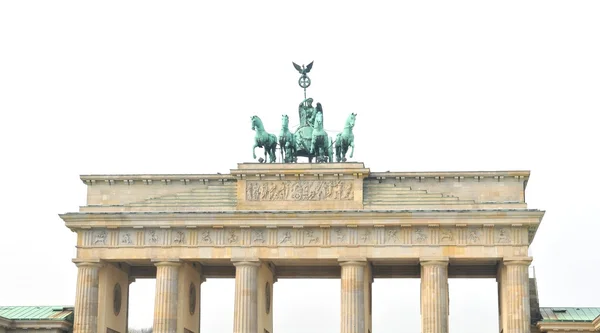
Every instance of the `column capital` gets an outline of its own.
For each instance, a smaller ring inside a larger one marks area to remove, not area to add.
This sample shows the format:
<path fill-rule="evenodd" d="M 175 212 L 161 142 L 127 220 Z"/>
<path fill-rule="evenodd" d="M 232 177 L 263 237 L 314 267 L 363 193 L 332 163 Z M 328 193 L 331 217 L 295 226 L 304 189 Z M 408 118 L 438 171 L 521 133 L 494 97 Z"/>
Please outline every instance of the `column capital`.
<path fill-rule="evenodd" d="M 72 262 L 78 267 L 93 267 L 100 268 L 104 265 L 99 259 L 91 260 L 73 259 Z"/>
<path fill-rule="evenodd" d="M 340 258 L 339 257 L 338 262 L 340 266 L 365 266 L 369 263 L 368 262 L 366 258 Z"/>
<path fill-rule="evenodd" d="M 434 265 L 444 266 L 448 266 L 449 262 L 449 258 L 447 257 L 421 257 L 423 258 L 419 258 L 419 259 L 421 266 Z"/>
<path fill-rule="evenodd" d="M 181 263 L 178 259 L 154 259 L 150 261 L 157 267 L 162 266 L 169 266 L 178 267 L 182 264 Z"/>
<path fill-rule="evenodd" d="M 503 259 L 503 264 L 507 266 L 510 265 L 516 265 L 529 266 L 534 258 L 528 257 L 512 257 L 508 258 L 506 257 L 504 258 Z"/>
<path fill-rule="evenodd" d="M 238 259 L 231 259 L 231 263 L 232 262 L 234 266 L 253 266 L 258 267 L 261 265 L 261 261 L 259 259 L 251 258 L 240 258 Z"/>

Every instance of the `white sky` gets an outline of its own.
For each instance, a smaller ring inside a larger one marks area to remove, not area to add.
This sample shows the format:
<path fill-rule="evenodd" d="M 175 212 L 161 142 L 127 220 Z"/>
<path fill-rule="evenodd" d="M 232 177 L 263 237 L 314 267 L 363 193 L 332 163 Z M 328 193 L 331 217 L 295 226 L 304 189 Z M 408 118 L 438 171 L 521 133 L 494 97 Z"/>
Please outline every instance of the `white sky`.
<path fill-rule="evenodd" d="M 355 158 L 375 171 L 456 171 L 524 169 L 533 171 L 527 189 L 528 206 L 548 211 L 531 247 L 542 306 L 600 306 L 599 269 L 598 150 L 597 112 L 600 106 L 600 1 L 434 1 L 369 3 L 322 1 L 56 1 L 0 1 L 0 132 L 1 156 L 0 305 L 74 304 L 76 268 L 71 262 L 76 240 L 57 215 L 85 205 L 85 186 L 79 179 L 79 174 L 144 173 L 225 173 L 239 162 L 251 162 L 252 133 L 249 116 L 260 115 L 270 133 L 279 132 L 281 114 L 289 114 L 291 126 L 297 124 L 297 106 L 303 97 L 291 62 L 306 63 L 315 60 L 308 94 L 324 105 L 325 127 L 332 134 L 341 129 L 349 112 L 357 112 Z M 339 280 L 281 280 L 275 284 L 275 333 L 339 332 Z M 496 283 L 491 280 L 451 280 L 451 331 L 464 333 L 497 331 Z M 373 332 L 419 332 L 418 280 L 375 280 Z M 234 280 L 210 280 L 202 285 L 202 332 L 232 332 Z M 152 325 L 152 280 L 133 283 L 130 324 L 136 328 Z"/>

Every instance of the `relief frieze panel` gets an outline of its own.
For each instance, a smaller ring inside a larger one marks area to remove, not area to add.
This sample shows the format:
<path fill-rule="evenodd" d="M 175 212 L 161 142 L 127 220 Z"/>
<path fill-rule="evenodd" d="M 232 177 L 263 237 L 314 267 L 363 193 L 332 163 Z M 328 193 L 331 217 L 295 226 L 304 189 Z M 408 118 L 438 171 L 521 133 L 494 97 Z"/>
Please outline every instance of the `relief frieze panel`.
<path fill-rule="evenodd" d="M 248 181 L 246 184 L 246 193 L 245 197 L 247 201 L 335 201 L 354 200 L 354 182 L 345 180 L 323 180 L 319 181 Z"/>
<path fill-rule="evenodd" d="M 413 244 L 427 244 L 429 241 L 429 231 L 427 228 L 423 227 L 417 227 L 413 229 Z"/>
<path fill-rule="evenodd" d="M 362 245 L 369 245 L 374 244 L 375 238 L 375 230 L 372 229 L 374 228 L 370 228 L 366 227 L 368 228 L 359 228 L 358 233 L 358 243 Z"/>
<path fill-rule="evenodd" d="M 467 244 L 474 245 L 482 245 L 484 242 L 484 238 L 483 240 L 484 235 L 483 228 L 475 227 L 469 227 L 467 231 Z"/>
<path fill-rule="evenodd" d="M 500 228 L 496 230 L 495 241 L 498 244 L 510 244 L 512 243 L 511 230 L 508 228 Z"/>
<path fill-rule="evenodd" d="M 280 246 L 291 246 L 295 245 L 294 242 L 294 229 L 290 228 L 278 228 L 277 231 L 277 245 Z"/>
<path fill-rule="evenodd" d="M 260 246 L 267 245 L 268 239 L 268 235 L 267 230 L 262 228 L 260 228 L 252 230 L 251 235 L 251 244 L 256 246 Z"/>
<path fill-rule="evenodd" d="M 349 237 L 347 228 L 345 227 L 335 227 L 331 229 L 330 237 L 331 241 L 330 244 L 335 245 L 347 245 Z"/>
<path fill-rule="evenodd" d="M 323 238 L 322 234 L 322 230 L 318 228 L 307 228 L 303 230 L 304 232 L 304 245 L 321 245 L 322 243 Z"/>
<path fill-rule="evenodd" d="M 225 234 L 225 245 L 233 246 L 237 246 L 241 245 L 241 230 L 239 229 L 231 228 L 227 228 Z"/>
<path fill-rule="evenodd" d="M 444 227 L 445 228 L 440 228 L 439 233 L 439 243 L 444 245 L 449 244 L 454 244 L 456 243 L 456 239 L 455 232 L 452 228 L 448 228 Z"/>
<path fill-rule="evenodd" d="M 176 229 L 171 231 L 171 244 L 174 245 L 185 245 L 189 244 L 189 238 L 186 231 L 181 229 Z"/>
<path fill-rule="evenodd" d="M 391 244 L 389 245 L 396 244 L 400 244 L 401 242 L 401 229 L 398 227 L 386 227 L 385 230 L 384 244 Z"/>
<path fill-rule="evenodd" d="M 170 229 L 154 228 L 91 229 L 81 233 L 81 245 L 91 247 L 186 246 L 218 247 L 239 246 L 258 246 L 279 247 L 310 246 L 314 247 L 325 246 L 418 246 L 422 245 L 433 246 L 455 245 L 464 246 L 472 245 L 481 246 L 527 246 L 527 227 L 501 226 L 421 226 L 410 225 L 394 226 L 350 226 L 316 227 L 225 227 L 204 227 L 195 229 L 177 228 Z"/>
<path fill-rule="evenodd" d="M 166 231 L 165 230 L 155 229 L 148 229 L 146 230 L 145 231 L 145 245 L 152 246 L 159 246 L 164 245 L 165 239 L 165 235 Z"/>
<path fill-rule="evenodd" d="M 132 229 L 124 229 L 119 231 L 119 245 L 122 246 L 132 246 L 137 245 L 136 242 L 136 232 Z"/>
<path fill-rule="evenodd" d="M 203 228 L 198 230 L 198 237 L 199 239 L 198 244 L 207 246 L 216 244 L 216 235 L 215 231 L 211 228 Z"/>

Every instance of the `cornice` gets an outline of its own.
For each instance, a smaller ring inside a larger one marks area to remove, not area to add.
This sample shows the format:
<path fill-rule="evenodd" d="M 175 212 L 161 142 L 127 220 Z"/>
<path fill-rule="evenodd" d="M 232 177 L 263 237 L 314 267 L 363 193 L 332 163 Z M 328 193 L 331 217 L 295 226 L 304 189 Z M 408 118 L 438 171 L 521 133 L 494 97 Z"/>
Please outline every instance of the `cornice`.
<path fill-rule="evenodd" d="M 544 332 L 550 332 L 554 331 L 565 332 L 571 331 L 580 332 L 594 332 L 595 330 L 591 322 L 547 322 L 541 321 L 537 323 L 537 327 Z"/>
<path fill-rule="evenodd" d="M 9 328 L 10 328 L 12 322 L 13 321 L 6 318 L 0 316 L 0 327 Z"/>
<path fill-rule="evenodd" d="M 11 320 L 1 317 L 0 318 L 0 327 L 4 327 L 10 329 L 40 329 L 57 328 L 62 330 L 67 331 L 72 327 L 72 323 L 65 320 Z"/>
<path fill-rule="evenodd" d="M 450 172 L 446 171 L 416 172 L 371 172 L 369 178 L 408 178 L 421 177 L 432 178 L 436 177 L 453 178 L 457 177 L 472 178 L 478 177 L 483 178 L 491 178 L 503 176 L 506 177 L 515 177 L 528 178 L 530 175 L 530 171 L 526 170 L 511 170 L 507 171 L 464 171 Z"/>
<path fill-rule="evenodd" d="M 600 331 L 600 315 L 598 316 L 592 321 L 592 325 L 593 325 L 595 330 L 598 331 Z"/>
<path fill-rule="evenodd" d="M 235 180 L 236 178 L 230 174 L 123 174 L 119 175 L 81 175 L 80 178 L 84 183 L 89 185 L 97 182 L 100 183 L 122 182 L 131 184 L 133 182 L 140 181 L 146 183 L 150 182 L 179 181 L 188 183 L 192 181 L 205 182 L 210 180 L 225 181 Z"/>
<path fill-rule="evenodd" d="M 277 224 L 286 225 L 320 225 L 324 221 L 331 225 L 369 225 L 378 224 L 391 226 L 410 224 L 410 222 L 445 225 L 465 224 L 465 220 L 471 220 L 473 224 L 481 224 L 514 225 L 536 227 L 541 221 L 545 211 L 533 210 L 497 210 L 405 211 L 361 210 L 359 211 L 240 211 L 202 212 L 153 212 L 83 213 L 70 213 L 58 215 L 65 221 L 67 227 L 74 229 L 97 227 L 115 227 L 123 225 L 172 226 L 185 226 L 203 223 L 230 225 L 234 222 L 251 225 L 273 225 Z"/>
<path fill-rule="evenodd" d="M 364 167 L 355 169 L 351 168 L 308 168 L 304 165 L 299 165 L 294 168 L 287 168 L 281 169 L 268 164 L 273 170 L 262 168 L 260 167 L 264 165 L 257 165 L 256 168 L 247 168 L 230 170 L 230 174 L 127 174 L 105 175 L 101 174 L 95 175 L 81 175 L 80 178 L 85 184 L 93 184 L 97 182 L 122 182 L 129 183 L 137 181 L 145 182 L 149 181 L 153 182 L 170 181 L 195 182 L 193 181 L 205 182 L 210 180 L 225 181 L 230 181 L 235 180 L 246 174 L 262 174 L 266 173 L 289 174 L 311 174 L 315 172 L 333 174 L 352 174 L 359 173 L 371 179 L 396 179 L 401 180 L 415 178 L 421 180 L 429 178 L 440 181 L 444 179 L 462 181 L 473 179 L 480 181 L 487 178 L 499 180 L 506 178 L 511 178 L 521 179 L 527 181 L 530 175 L 530 171 L 524 170 L 494 171 L 473 171 L 439 172 L 435 171 L 427 172 L 370 172 L 370 169 Z"/>

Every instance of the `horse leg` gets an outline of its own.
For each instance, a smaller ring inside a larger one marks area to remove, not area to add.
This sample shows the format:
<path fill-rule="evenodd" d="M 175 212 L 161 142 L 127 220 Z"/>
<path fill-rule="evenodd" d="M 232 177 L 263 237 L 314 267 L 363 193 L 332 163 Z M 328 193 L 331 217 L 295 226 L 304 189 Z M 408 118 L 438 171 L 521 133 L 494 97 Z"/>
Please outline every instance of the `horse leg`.
<path fill-rule="evenodd" d="M 353 140 L 350 144 L 350 145 L 352 149 L 351 148 L 350 158 L 353 158 L 354 148 L 354 143 Z"/>
<path fill-rule="evenodd" d="M 257 159 L 256 158 L 255 148 L 258 147 L 258 143 L 255 141 L 253 148 L 253 159 Z"/>

